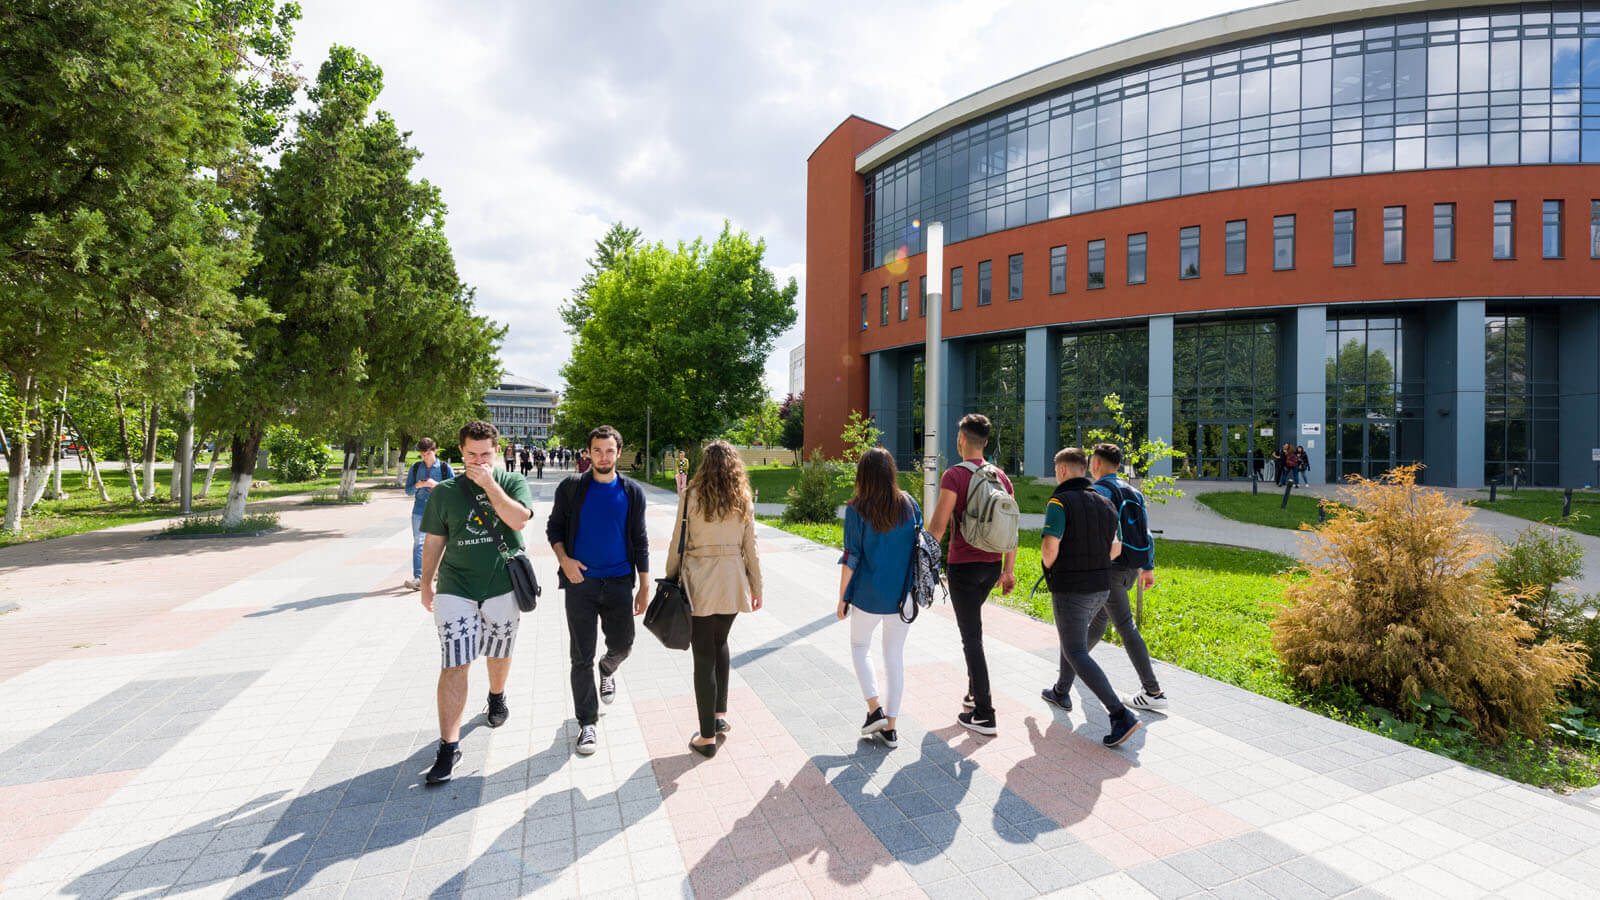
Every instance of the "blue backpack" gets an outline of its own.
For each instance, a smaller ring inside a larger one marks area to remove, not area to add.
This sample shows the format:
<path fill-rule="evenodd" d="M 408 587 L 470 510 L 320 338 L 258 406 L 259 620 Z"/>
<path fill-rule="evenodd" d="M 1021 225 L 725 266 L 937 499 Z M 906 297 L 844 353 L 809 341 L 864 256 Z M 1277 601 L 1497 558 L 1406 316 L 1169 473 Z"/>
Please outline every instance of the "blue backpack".
<path fill-rule="evenodd" d="M 1119 565 L 1142 570 L 1153 562 L 1153 538 L 1150 531 L 1144 498 L 1140 492 L 1118 480 L 1114 486 L 1102 480 L 1095 483 L 1096 488 L 1110 488 L 1115 497 L 1110 498 L 1117 513 L 1117 539 L 1122 542 L 1122 553 L 1115 562 Z"/>

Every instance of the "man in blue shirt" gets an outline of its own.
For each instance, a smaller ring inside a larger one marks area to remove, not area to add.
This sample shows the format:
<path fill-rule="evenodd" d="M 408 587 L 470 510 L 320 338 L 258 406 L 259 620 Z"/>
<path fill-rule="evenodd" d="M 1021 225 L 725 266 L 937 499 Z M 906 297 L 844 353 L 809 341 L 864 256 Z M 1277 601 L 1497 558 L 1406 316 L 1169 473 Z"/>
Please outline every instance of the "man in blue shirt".
<path fill-rule="evenodd" d="M 426 536 L 421 529 L 423 513 L 432 489 L 442 482 L 455 476 L 450 463 L 438 459 L 436 440 L 425 436 L 417 444 L 421 459 L 411 466 L 405 486 L 405 494 L 414 497 L 411 520 L 413 542 L 412 559 L 413 577 L 403 585 L 410 590 L 420 590 L 424 541 Z"/>
<path fill-rule="evenodd" d="M 598 701 L 612 703 L 616 690 L 615 672 L 630 653 L 635 634 L 633 617 L 642 615 L 649 600 L 648 539 L 645 529 L 645 498 L 640 485 L 616 471 L 622 438 L 614 427 L 603 425 L 591 430 L 588 439 L 588 470 L 565 478 L 557 487 L 546 533 L 560 565 L 558 583 L 565 593 L 565 608 L 570 640 L 571 684 L 580 733 L 575 749 L 579 755 L 590 755 L 597 749 Z M 606 652 L 596 665 L 597 623 L 605 638 Z M 598 699 L 594 669 L 599 673 Z"/>

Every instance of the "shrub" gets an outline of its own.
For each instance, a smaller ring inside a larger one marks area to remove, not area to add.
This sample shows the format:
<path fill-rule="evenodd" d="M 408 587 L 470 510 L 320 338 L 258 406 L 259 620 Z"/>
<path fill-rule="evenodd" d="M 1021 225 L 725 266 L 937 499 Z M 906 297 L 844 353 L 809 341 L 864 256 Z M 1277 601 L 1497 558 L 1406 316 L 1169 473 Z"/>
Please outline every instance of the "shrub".
<path fill-rule="evenodd" d="M 1494 563 L 1494 579 L 1507 592 L 1519 595 L 1522 599 L 1517 612 L 1538 631 L 1538 639 L 1542 640 L 1555 632 L 1556 621 L 1570 612 L 1570 604 L 1556 586 L 1564 579 L 1582 574 L 1583 552 L 1572 535 L 1543 524 L 1535 524 L 1520 532 L 1515 542 L 1504 546 Z"/>
<path fill-rule="evenodd" d="M 1545 733 L 1545 715 L 1556 707 L 1557 692 L 1583 670 L 1585 659 L 1580 649 L 1560 639 L 1534 644 L 1535 629 L 1516 614 L 1520 597 L 1494 580 L 1487 539 L 1466 525 L 1471 513 L 1466 506 L 1416 484 L 1416 465 L 1395 469 L 1376 482 L 1358 478 L 1342 490 L 1344 506 L 1331 509 L 1329 523 L 1315 530 L 1321 537 L 1285 588 L 1285 607 L 1273 624 L 1273 643 L 1290 676 L 1313 690 L 1348 681 L 1370 702 L 1391 710 L 1404 710 L 1434 693 L 1485 737 L 1498 742 L 1513 730 L 1532 737 Z"/>
<path fill-rule="evenodd" d="M 322 442 L 303 437 L 292 425 L 277 425 L 268 429 L 262 444 L 278 480 L 285 482 L 300 482 L 312 480 L 321 476 L 327 464 L 327 451 Z"/>
<path fill-rule="evenodd" d="M 815 451 L 809 460 L 802 466 L 796 486 L 787 491 L 787 504 L 783 516 L 786 522 L 830 523 L 836 520 L 836 508 L 832 498 L 834 477 L 829 464 L 823 457 L 820 451 Z"/>

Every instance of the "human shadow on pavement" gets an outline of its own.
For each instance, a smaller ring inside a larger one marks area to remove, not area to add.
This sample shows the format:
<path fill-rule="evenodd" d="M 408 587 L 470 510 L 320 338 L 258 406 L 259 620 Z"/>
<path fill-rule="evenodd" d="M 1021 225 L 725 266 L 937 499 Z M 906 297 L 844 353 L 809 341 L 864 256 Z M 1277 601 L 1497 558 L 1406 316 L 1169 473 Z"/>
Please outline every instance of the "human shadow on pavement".
<path fill-rule="evenodd" d="M 437 892 L 455 894 L 464 886 L 459 866 L 468 856 L 472 816 L 495 785 L 508 782 L 524 789 L 524 777 L 542 781 L 546 774 L 530 775 L 526 759 L 490 775 L 469 771 L 440 786 L 425 786 L 422 775 L 433 763 L 436 745 L 430 742 L 396 759 L 396 755 L 417 744 L 419 735 L 409 733 L 341 742 L 329 753 L 301 795 L 273 791 L 181 831 L 133 849 L 72 879 L 61 891 L 65 896 L 82 898 L 158 894 L 174 888 L 197 890 L 242 879 L 227 896 L 232 900 L 274 898 L 317 887 L 342 884 L 361 875 L 406 872 L 423 836 L 459 835 L 458 853 L 435 860 L 430 873 L 441 879 Z M 481 759 L 488 745 L 473 740 L 469 752 Z M 480 725 L 475 721 L 462 728 L 463 746 Z M 551 747 L 566 747 L 564 732 L 558 730 Z M 423 874 L 419 860 L 413 879 Z"/>
<path fill-rule="evenodd" d="M 307 611 L 372 596 L 373 592 L 348 592 L 303 599 L 281 603 L 246 614 L 246 618 L 263 617 L 282 613 Z"/>

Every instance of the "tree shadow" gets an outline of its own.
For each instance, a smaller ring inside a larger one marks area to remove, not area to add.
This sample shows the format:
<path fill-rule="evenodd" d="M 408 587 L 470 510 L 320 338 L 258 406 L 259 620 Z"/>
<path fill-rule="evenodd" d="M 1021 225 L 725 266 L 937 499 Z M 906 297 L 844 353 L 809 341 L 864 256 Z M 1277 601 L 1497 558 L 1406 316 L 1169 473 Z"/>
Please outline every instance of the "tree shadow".
<path fill-rule="evenodd" d="M 286 527 L 265 535 L 247 538 L 224 537 L 178 540 L 140 540 L 147 532 L 130 533 L 119 529 L 94 531 L 23 543 L 0 549 L 0 575 L 44 565 L 71 565 L 101 563 L 111 557 L 122 563 L 138 560 L 182 557 L 191 560 L 213 554 L 225 554 L 244 547 L 285 546 L 332 539 L 345 536 L 343 532 Z"/>

